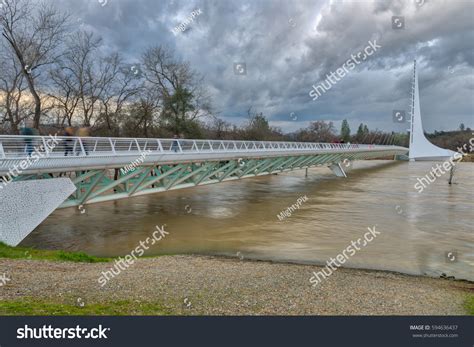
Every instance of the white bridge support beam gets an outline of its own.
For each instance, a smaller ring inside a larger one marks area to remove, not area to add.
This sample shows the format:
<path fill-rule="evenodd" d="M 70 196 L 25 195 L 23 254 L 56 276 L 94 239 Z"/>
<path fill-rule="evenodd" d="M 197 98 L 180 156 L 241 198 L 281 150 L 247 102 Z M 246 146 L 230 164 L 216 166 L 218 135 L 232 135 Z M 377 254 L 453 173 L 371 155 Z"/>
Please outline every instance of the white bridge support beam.
<path fill-rule="evenodd" d="M 347 176 L 345 172 L 341 166 L 340 163 L 339 163 L 329 166 L 329 167 L 332 171 L 337 177 L 342 177 L 347 178 Z"/>

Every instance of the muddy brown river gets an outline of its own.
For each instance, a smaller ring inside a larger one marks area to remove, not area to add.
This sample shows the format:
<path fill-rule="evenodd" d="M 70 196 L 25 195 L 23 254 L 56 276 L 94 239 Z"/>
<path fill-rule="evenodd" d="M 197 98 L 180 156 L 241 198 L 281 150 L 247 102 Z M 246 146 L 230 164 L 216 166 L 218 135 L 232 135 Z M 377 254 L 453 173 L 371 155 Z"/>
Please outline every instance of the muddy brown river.
<path fill-rule="evenodd" d="M 147 251 L 147 255 L 184 253 L 224 255 L 247 259 L 255 259 L 314 264 L 324 264 L 330 257 L 334 257 L 374 226 L 380 234 L 346 262 L 347 267 L 388 270 L 411 274 L 421 274 L 438 277 L 443 274 L 461 279 L 474 280 L 474 231 L 473 225 L 474 163 L 461 163 L 457 168 L 452 185 L 448 185 L 448 174 L 438 178 L 420 193 L 414 188 L 417 178 L 427 175 L 434 163 L 422 162 L 361 161 L 356 163 L 346 179 L 336 177 L 326 168 L 311 169 L 307 178 L 303 170 L 162 193 L 84 206 L 82 210 L 75 208 L 57 210 L 22 242 L 23 246 L 80 251 L 99 256 L 116 256 L 129 254 L 141 241 L 151 236 L 157 224 L 170 233 Z M 303 196 L 307 196 L 289 216 L 276 217 Z"/>

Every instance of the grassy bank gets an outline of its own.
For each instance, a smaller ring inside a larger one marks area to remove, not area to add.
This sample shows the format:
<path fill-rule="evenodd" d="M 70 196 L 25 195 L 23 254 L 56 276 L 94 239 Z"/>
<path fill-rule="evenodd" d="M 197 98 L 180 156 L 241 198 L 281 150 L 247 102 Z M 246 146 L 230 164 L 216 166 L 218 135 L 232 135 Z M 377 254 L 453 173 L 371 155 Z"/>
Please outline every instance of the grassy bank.
<path fill-rule="evenodd" d="M 466 309 L 466 313 L 469 315 L 473 315 L 474 317 L 474 294 L 469 294 L 466 299 L 464 303 L 464 308 Z"/>
<path fill-rule="evenodd" d="M 68 252 L 62 251 L 40 250 L 32 248 L 20 247 L 12 247 L 0 242 L 0 258 L 21 259 L 49 260 L 52 261 L 60 261 L 83 262 L 88 263 L 107 262 L 113 260 L 110 258 L 101 258 L 88 255 L 82 252 Z"/>
<path fill-rule="evenodd" d="M 156 316 L 173 314 L 172 312 L 164 307 L 161 303 L 153 302 L 140 302 L 124 300 L 94 304 L 85 303 L 78 299 L 76 304 L 67 304 L 31 298 L 26 298 L 21 300 L 5 301 L 0 301 L 0 315 L 20 315 L 37 316 L 41 315 L 52 316 L 81 315 L 93 316 L 98 315 L 102 316 L 105 315 L 152 315 Z"/>
<path fill-rule="evenodd" d="M 0 315 L 218 315 L 467 315 L 474 315 L 474 285 L 469 282 L 400 274 L 382 271 L 341 268 L 315 289 L 309 283 L 309 277 L 318 266 L 254 261 L 220 257 L 183 255 L 151 257 L 138 260 L 108 281 L 105 286 L 99 286 L 98 277 L 112 267 L 114 258 L 99 258 L 80 253 L 57 251 L 46 251 L 21 247 L 10 247 L 0 243 L 0 275 L 4 271 L 9 280 L 0 287 Z"/>
<path fill-rule="evenodd" d="M 166 307 L 160 302 L 146 302 L 125 300 L 97 303 L 84 303 L 78 299 L 75 304 L 67 303 L 61 303 L 34 298 L 25 298 L 21 300 L 9 300 L 0 302 L 0 315 L 16 315 L 39 316 L 43 315 L 48 316 L 66 316 L 70 315 L 85 316 L 103 316 L 112 315 L 116 316 L 137 315 L 151 315 L 155 316 L 170 315 L 179 315 L 196 314 L 193 311 L 184 309 L 176 310 Z M 470 294 L 465 301 L 466 315 L 474 315 L 474 294 Z M 75 302 L 71 298 L 70 302 Z"/>
<path fill-rule="evenodd" d="M 197 313 L 185 307 L 179 309 L 167 307 L 161 302 L 156 301 L 150 302 L 146 302 L 135 300 L 127 300 L 109 301 L 98 303 L 86 303 L 79 299 L 76 300 L 70 299 L 70 303 L 59 303 L 56 301 L 46 300 L 38 298 L 28 297 L 19 300 L 4 300 L 0 301 L 0 316 L 18 315 L 35 316 L 67 316 L 71 315 L 78 316 L 106 316 L 110 315 L 115 316 L 140 315 L 160 316 L 169 315 L 182 315 L 195 314 Z M 474 294 L 469 294 L 466 298 L 464 305 L 466 315 L 474 315 Z"/>

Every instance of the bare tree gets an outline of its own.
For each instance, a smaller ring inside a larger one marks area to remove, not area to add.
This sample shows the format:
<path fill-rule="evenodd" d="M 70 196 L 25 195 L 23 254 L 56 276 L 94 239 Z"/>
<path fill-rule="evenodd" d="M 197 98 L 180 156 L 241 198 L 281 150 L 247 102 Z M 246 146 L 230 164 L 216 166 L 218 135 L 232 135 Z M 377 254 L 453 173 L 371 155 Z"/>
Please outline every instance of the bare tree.
<path fill-rule="evenodd" d="M 21 72 L 27 83 L 29 91 L 34 101 L 34 127 L 39 128 L 42 109 L 42 105 L 40 93 L 38 90 L 38 82 L 42 67 L 52 64 L 57 60 L 59 54 L 57 51 L 63 39 L 65 33 L 68 16 L 55 9 L 51 4 L 41 3 L 33 3 L 27 0 L 3 0 L 3 5 L 0 10 L 0 28 L 2 31 L 2 35 L 9 45 L 13 57 L 17 60 L 21 67 Z"/>
<path fill-rule="evenodd" d="M 315 122 L 311 122 L 308 128 L 299 130 L 297 134 L 297 140 L 307 142 L 332 142 L 338 139 L 335 132 L 335 128 L 333 122 L 317 121 L 313 121 Z"/>
<path fill-rule="evenodd" d="M 5 53 L 4 47 L 0 43 L 0 48 L 2 48 L 2 54 L 0 54 L 0 110 L 3 110 L 3 119 L 0 120 L 1 123 L 9 127 L 10 132 L 14 134 L 18 134 L 20 125 L 23 121 L 32 115 L 32 99 L 26 95 L 28 88 L 21 70 L 22 70 L 17 61 L 9 59 L 9 58 Z"/>
<path fill-rule="evenodd" d="M 95 37 L 92 32 L 79 31 L 70 36 L 66 43 L 66 51 L 50 74 L 53 89 L 50 95 L 56 101 L 55 106 L 63 111 L 63 119 L 71 124 L 74 119 L 80 119 L 83 125 L 91 127 L 104 109 L 109 115 L 113 106 L 115 112 L 123 106 L 124 100 L 129 96 L 127 88 L 118 88 L 119 98 L 115 98 L 119 105 L 113 105 L 114 91 L 112 85 L 116 80 L 119 73 L 120 58 L 115 54 L 105 57 L 100 54 L 101 38 Z"/>
<path fill-rule="evenodd" d="M 146 98 L 146 90 L 143 89 L 143 84 L 141 81 L 141 72 L 137 66 L 133 65 L 128 66 L 123 63 L 119 55 L 117 54 L 110 57 L 109 62 L 111 65 L 111 76 L 110 83 L 105 84 L 103 95 L 101 101 L 103 106 L 102 111 L 100 116 L 100 120 L 109 132 L 117 132 L 123 115 L 124 109 L 131 100 L 140 93 L 145 94 Z"/>
<path fill-rule="evenodd" d="M 188 63 L 181 62 L 174 57 L 173 52 L 169 49 L 161 46 L 159 47 L 152 47 L 145 51 L 142 57 L 144 69 L 144 74 L 149 88 L 155 89 L 161 100 L 162 105 L 162 118 L 175 133 L 187 132 L 197 118 L 209 115 L 211 111 L 210 99 L 204 87 L 203 78 L 197 73 L 191 69 Z"/>
<path fill-rule="evenodd" d="M 162 111 L 160 99 L 156 94 L 156 90 L 144 88 L 140 90 L 139 98 L 140 99 L 132 103 L 128 109 L 127 117 L 123 124 L 124 132 L 125 136 L 142 136 L 146 137 L 153 136 L 169 136 L 172 134 L 166 133 L 166 129 L 158 127 L 160 115 Z"/>
<path fill-rule="evenodd" d="M 72 126 L 73 117 L 79 104 L 78 84 L 73 74 L 69 73 L 70 71 L 59 65 L 57 68 L 50 71 L 50 75 L 52 90 L 49 94 L 54 101 L 54 106 L 53 106 L 58 113 L 58 125 L 62 127 L 67 121 L 67 125 Z"/>
<path fill-rule="evenodd" d="M 210 129 L 213 133 L 213 137 L 217 139 L 227 139 L 228 134 L 231 132 L 232 127 L 230 123 L 225 121 L 222 119 L 218 118 L 214 118 Z"/>

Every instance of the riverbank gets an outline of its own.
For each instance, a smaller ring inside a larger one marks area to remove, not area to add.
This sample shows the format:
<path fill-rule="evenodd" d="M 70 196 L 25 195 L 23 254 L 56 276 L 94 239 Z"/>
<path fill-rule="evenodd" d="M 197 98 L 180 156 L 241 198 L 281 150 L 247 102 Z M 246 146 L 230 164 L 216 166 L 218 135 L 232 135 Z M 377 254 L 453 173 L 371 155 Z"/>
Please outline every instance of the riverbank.
<path fill-rule="evenodd" d="M 0 315 L 16 314 L 37 315 L 120 315 L 298 315 L 457 315 L 468 314 L 469 306 L 472 314 L 474 284 L 462 281 L 412 276 L 388 272 L 352 269 L 339 269 L 330 277 L 315 288 L 308 282 L 312 272 L 320 270 L 319 266 L 275 263 L 206 256 L 177 255 L 140 259 L 101 287 L 97 281 L 103 271 L 109 270 L 115 264 L 111 262 L 81 262 L 0 258 L 0 275 L 5 274 L 9 280 L 0 287 Z"/>

